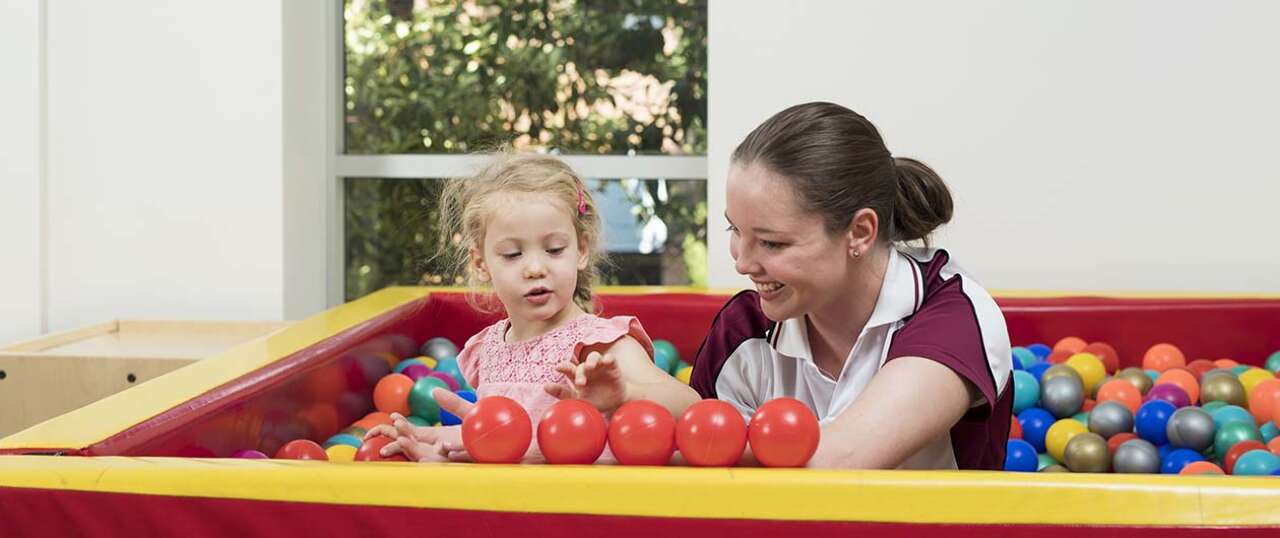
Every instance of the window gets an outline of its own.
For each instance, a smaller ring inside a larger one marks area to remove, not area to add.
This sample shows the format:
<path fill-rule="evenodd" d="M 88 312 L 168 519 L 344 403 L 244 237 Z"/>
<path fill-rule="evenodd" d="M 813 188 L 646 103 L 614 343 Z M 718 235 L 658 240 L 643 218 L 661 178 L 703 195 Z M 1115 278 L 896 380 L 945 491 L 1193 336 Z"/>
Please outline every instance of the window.
<path fill-rule="evenodd" d="M 443 178 L 464 176 L 484 163 L 483 153 L 507 145 L 518 150 L 557 153 L 591 182 L 605 222 L 605 242 L 613 264 L 604 271 L 609 284 L 706 285 L 706 0 L 548 1 L 500 0 L 490 1 L 348 0 L 344 1 L 341 152 L 336 162 L 342 211 L 344 295 L 347 301 L 392 284 L 448 285 L 457 281 L 456 271 L 433 260 L 437 243 L 436 207 Z"/>

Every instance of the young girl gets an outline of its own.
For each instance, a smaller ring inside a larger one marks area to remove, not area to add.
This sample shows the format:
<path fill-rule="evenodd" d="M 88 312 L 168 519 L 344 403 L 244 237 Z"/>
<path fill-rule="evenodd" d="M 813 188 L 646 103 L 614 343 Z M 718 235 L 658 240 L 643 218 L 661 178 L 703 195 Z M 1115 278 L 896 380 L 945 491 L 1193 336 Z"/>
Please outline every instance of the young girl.
<path fill-rule="evenodd" d="M 480 397 L 502 395 L 521 403 L 536 425 L 544 412 L 560 398 L 581 398 L 607 413 L 631 398 L 667 402 L 676 412 L 699 398 L 693 391 L 654 366 L 652 342 L 634 316 L 603 318 L 593 315 L 592 285 L 598 273 L 600 219 L 591 196 L 573 170 L 555 157 L 529 154 L 501 156 L 474 178 L 449 183 L 442 198 L 442 246 L 457 243 L 458 261 L 473 285 L 490 287 L 493 297 L 473 297 L 473 307 L 489 311 L 495 296 L 507 317 L 469 338 L 458 357 L 459 366 Z M 396 438 L 383 449 L 384 456 L 400 452 L 415 461 L 442 461 L 461 451 L 458 427 L 415 427 L 397 415 L 392 425 L 371 429 L 366 438 L 381 434 Z M 442 407 L 461 415 L 469 405 L 446 391 L 434 392 Z M 541 456 L 534 445 L 525 459 L 536 460 Z"/>

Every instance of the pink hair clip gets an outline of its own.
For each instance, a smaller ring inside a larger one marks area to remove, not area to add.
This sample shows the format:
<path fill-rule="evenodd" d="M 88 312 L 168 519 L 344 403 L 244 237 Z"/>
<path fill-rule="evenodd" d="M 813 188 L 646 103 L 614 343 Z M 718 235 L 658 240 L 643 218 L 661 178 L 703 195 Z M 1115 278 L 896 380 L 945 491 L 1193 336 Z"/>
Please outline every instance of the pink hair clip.
<path fill-rule="evenodd" d="M 580 216 L 585 215 L 587 211 L 584 194 L 581 182 L 575 182 L 576 187 L 579 201 L 578 208 L 578 212 Z"/>

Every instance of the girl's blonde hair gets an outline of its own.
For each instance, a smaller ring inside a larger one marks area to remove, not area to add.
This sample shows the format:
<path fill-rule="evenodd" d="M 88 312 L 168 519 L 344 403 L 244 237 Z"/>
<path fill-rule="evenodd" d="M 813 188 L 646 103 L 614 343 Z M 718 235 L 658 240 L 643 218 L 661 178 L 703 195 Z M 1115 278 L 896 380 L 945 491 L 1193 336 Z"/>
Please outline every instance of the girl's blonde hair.
<path fill-rule="evenodd" d="M 482 287 L 471 267 L 469 251 L 471 247 L 483 253 L 486 226 L 495 212 L 515 210 L 519 208 L 503 207 L 497 202 L 501 195 L 511 193 L 529 193 L 549 196 L 561 204 L 573 222 L 580 248 L 588 253 L 587 268 L 579 271 L 573 297 L 576 304 L 587 312 L 594 312 L 593 286 L 599 277 L 599 268 L 604 258 L 597 248 L 601 227 L 598 211 L 590 192 L 577 175 L 568 165 L 553 156 L 503 151 L 496 155 L 495 160 L 472 178 L 448 180 L 442 194 L 441 205 L 440 247 L 443 255 L 466 274 L 468 285 L 475 289 Z M 486 301 L 472 293 L 468 301 L 477 310 L 490 313 L 498 311 L 494 301 Z"/>

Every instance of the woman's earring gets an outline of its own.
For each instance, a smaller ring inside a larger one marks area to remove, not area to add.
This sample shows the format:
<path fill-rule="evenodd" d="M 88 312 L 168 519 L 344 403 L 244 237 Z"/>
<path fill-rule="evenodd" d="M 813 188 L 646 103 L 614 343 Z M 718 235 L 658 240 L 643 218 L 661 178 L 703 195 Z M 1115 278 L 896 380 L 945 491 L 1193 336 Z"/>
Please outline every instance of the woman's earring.
<path fill-rule="evenodd" d="M 855 249 L 855 250 L 852 251 L 852 255 L 855 257 L 859 257 L 860 255 L 860 251 Z"/>

